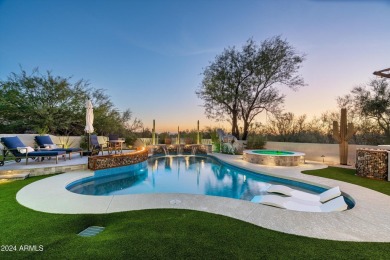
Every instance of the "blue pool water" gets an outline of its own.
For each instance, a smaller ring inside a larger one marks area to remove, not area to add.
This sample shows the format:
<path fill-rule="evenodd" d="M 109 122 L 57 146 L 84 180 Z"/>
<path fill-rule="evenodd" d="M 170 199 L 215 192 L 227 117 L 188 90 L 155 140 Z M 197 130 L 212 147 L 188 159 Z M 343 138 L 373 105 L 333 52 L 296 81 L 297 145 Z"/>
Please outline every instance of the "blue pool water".
<path fill-rule="evenodd" d="M 150 193 L 178 193 L 197 194 L 226 197 L 245 200 L 250 200 L 257 195 L 267 194 L 266 190 L 270 184 L 282 184 L 297 189 L 313 193 L 320 193 L 326 190 L 317 186 L 255 173 L 223 163 L 211 157 L 205 156 L 169 156 L 167 157 L 153 157 L 142 163 L 136 165 L 107 169 L 96 171 L 94 176 L 88 177 L 69 184 L 66 188 L 72 192 L 87 195 L 116 195 Z M 353 202 L 346 198 L 346 202 L 353 207 Z"/>

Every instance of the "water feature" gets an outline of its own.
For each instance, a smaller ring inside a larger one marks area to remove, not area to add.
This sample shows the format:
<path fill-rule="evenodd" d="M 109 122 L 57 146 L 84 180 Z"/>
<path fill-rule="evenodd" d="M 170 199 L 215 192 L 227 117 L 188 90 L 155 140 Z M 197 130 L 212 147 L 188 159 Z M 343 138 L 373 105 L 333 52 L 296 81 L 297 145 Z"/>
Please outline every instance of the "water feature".
<path fill-rule="evenodd" d="M 163 150 L 165 154 L 165 155 L 169 155 L 169 151 L 166 146 L 161 146 L 161 147 Z"/>
<path fill-rule="evenodd" d="M 159 144 L 161 145 L 156 145 L 148 147 L 149 151 L 154 155 L 192 155 L 207 154 L 207 146 L 203 145 L 192 144 L 188 145 L 182 144 L 167 144 L 169 145 L 163 144 Z"/>
<path fill-rule="evenodd" d="M 183 153 L 183 149 L 182 145 L 178 144 L 177 147 L 177 155 L 182 155 Z"/>

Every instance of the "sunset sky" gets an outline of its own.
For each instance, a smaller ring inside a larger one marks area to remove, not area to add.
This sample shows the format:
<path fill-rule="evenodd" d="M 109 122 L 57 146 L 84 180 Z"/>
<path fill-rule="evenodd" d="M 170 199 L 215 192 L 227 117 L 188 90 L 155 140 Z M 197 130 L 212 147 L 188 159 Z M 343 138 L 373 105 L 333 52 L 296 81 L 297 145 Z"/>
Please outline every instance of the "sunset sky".
<path fill-rule="evenodd" d="M 234 46 L 240 48 L 251 36 L 258 43 L 268 38 L 279 35 L 307 57 L 300 72 L 307 85 L 296 92 L 284 88 L 282 92 L 286 94 L 285 112 L 292 112 L 297 115 L 307 114 L 309 118 L 329 110 L 336 110 L 336 97 L 347 94 L 354 86 L 365 83 L 374 77 L 372 72 L 390 67 L 390 1 L 386 0 L 224 0 L 113 1 L 39 0 L 0 0 L 0 80 L 5 80 L 11 72 L 20 72 L 20 66 L 29 72 L 37 66 L 43 72 L 50 70 L 55 75 L 66 77 L 72 76 L 74 82 L 80 79 L 88 80 L 93 88 L 103 88 L 120 111 L 130 108 L 134 116 L 140 118 L 146 127 L 152 128 L 152 120 L 156 119 L 156 131 L 176 132 L 179 125 L 182 130 L 195 128 L 198 119 L 202 127 L 220 125 L 205 118 L 202 102 L 194 93 L 201 83 L 203 70 L 225 47 Z M 260 116 L 259 121 L 265 120 Z"/>

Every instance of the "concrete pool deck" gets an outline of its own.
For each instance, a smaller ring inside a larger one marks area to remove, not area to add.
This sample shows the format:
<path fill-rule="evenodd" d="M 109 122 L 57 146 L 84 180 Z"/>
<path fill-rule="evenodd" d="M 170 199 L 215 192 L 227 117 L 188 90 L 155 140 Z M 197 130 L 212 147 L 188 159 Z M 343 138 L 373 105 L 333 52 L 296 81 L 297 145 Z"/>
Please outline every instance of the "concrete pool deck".
<path fill-rule="evenodd" d="M 325 187 L 340 186 L 341 190 L 349 195 L 355 200 L 356 204 L 353 209 L 341 212 L 319 213 L 290 211 L 241 200 L 219 197 L 185 194 L 148 194 L 97 196 L 81 195 L 70 192 L 65 189 L 66 185 L 78 179 L 93 175 L 93 171 L 83 170 L 78 170 L 43 179 L 26 186 L 18 192 L 16 198 L 19 203 L 34 210 L 51 213 L 78 214 L 99 214 L 135 210 L 171 208 L 202 211 L 231 217 L 269 229 L 291 234 L 323 239 L 350 241 L 383 242 L 390 242 L 390 197 L 381 193 L 355 185 L 339 181 L 302 174 L 301 171 L 306 170 L 324 168 L 328 166 L 318 163 L 308 163 L 297 167 L 265 166 L 252 164 L 242 160 L 242 156 L 238 156 L 218 154 L 211 154 L 217 158 L 230 164 L 254 171 L 261 172 L 276 176 L 303 181 Z"/>

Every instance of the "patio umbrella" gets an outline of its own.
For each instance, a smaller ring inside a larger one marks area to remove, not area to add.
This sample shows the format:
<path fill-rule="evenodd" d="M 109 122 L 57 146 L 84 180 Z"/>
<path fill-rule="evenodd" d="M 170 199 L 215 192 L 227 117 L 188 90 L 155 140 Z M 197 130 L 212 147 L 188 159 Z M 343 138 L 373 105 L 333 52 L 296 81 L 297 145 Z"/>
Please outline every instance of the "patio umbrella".
<path fill-rule="evenodd" d="M 93 124 L 94 118 L 93 112 L 93 108 L 91 100 L 88 99 L 86 102 L 86 124 L 85 131 L 88 135 L 88 151 L 90 151 L 90 134 L 94 132 Z"/>

